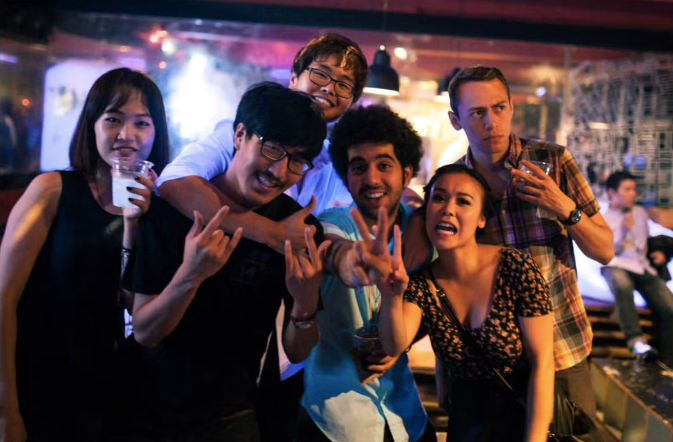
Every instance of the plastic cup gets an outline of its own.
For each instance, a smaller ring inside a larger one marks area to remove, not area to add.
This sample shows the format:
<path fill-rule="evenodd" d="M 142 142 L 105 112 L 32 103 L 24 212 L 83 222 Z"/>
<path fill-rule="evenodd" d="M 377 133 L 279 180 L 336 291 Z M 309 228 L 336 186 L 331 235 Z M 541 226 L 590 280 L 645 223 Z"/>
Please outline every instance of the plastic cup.
<path fill-rule="evenodd" d="M 129 198 L 144 200 L 142 196 L 130 193 L 126 187 L 143 188 L 143 185 L 135 181 L 134 177 L 137 176 L 149 177 L 149 172 L 154 164 L 148 161 L 120 157 L 112 160 L 112 187 L 113 205 L 122 208 L 132 208 L 138 207 L 129 200 Z"/>
<path fill-rule="evenodd" d="M 548 176 L 551 170 L 551 164 L 546 162 L 540 161 L 528 161 L 531 163 L 540 168 Z M 528 168 L 522 163 L 521 162 L 520 168 L 523 172 L 529 174 L 533 174 L 532 170 Z"/>
<path fill-rule="evenodd" d="M 546 175 L 549 175 L 551 168 L 551 164 L 546 162 L 540 161 L 529 161 L 529 162 L 540 168 Z M 557 218 L 556 216 L 546 211 L 545 209 L 537 208 L 536 213 L 537 217 L 542 219 L 543 218 L 552 220 Z M 522 163 L 519 165 L 522 172 L 533 175 L 533 171 Z"/>
<path fill-rule="evenodd" d="M 378 329 L 371 327 L 363 327 L 356 330 L 354 335 L 357 343 L 358 352 L 361 356 L 365 357 L 373 351 L 374 349 L 381 348 L 381 344 L 379 338 Z"/>

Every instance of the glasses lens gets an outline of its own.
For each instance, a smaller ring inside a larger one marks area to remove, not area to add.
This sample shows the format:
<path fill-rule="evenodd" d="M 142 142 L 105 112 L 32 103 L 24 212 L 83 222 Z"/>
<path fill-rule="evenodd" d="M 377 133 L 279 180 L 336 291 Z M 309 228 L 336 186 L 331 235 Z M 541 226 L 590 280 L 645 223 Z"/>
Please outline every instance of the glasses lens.
<path fill-rule="evenodd" d="M 275 161 L 280 160 L 286 153 L 285 149 L 278 145 L 274 143 L 268 141 L 264 141 L 261 147 L 262 154 L 268 158 Z"/>
<path fill-rule="evenodd" d="M 325 72 L 314 68 L 309 70 L 309 79 L 318 85 L 322 86 L 327 85 L 331 81 L 331 77 Z"/>
<path fill-rule="evenodd" d="M 299 157 L 293 157 L 289 162 L 288 167 L 291 171 L 298 174 L 302 174 L 302 175 L 312 168 L 312 164 L 307 160 L 303 158 Z"/>
<path fill-rule="evenodd" d="M 353 96 L 353 92 L 354 88 L 353 86 L 347 83 L 341 82 L 336 82 L 336 93 L 343 98 L 349 98 Z"/>

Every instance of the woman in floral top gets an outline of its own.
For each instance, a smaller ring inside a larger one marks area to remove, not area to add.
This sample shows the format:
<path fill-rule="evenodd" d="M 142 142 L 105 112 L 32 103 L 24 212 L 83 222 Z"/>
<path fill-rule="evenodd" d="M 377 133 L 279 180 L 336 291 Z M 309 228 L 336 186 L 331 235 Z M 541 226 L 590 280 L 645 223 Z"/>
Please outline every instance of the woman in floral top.
<path fill-rule="evenodd" d="M 461 165 L 450 165 L 439 168 L 425 188 L 425 226 L 430 240 L 438 251 L 438 259 L 409 279 L 402 263 L 399 229 L 395 229 L 395 243 L 393 256 L 382 245 L 388 242 L 383 234 L 369 248 L 361 247 L 362 261 L 371 269 L 382 296 L 379 330 L 383 346 L 388 354 L 397 356 L 410 346 L 422 323 L 428 332 L 436 355 L 449 367 L 452 379 L 447 440 L 465 442 L 522 442 L 545 441 L 552 413 L 554 380 L 552 306 L 547 285 L 536 264 L 528 255 L 514 249 L 476 243 L 478 231 L 484 228 L 490 209 L 490 191 L 484 178 Z M 446 298 L 462 327 L 451 318 L 442 298 Z M 510 383 L 515 392 L 505 389 L 494 368 Z"/>

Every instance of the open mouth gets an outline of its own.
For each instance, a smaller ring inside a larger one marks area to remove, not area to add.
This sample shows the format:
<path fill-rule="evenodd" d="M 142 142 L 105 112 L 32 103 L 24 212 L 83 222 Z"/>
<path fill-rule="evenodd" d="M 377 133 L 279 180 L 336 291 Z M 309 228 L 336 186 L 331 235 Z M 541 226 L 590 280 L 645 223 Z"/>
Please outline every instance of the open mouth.
<path fill-rule="evenodd" d="M 373 200 L 377 200 L 381 198 L 385 195 L 385 192 L 381 191 L 377 191 L 375 192 L 368 192 L 364 193 L 364 197 L 367 199 Z"/>
<path fill-rule="evenodd" d="M 436 230 L 437 232 L 451 236 L 457 234 L 457 228 L 454 226 L 448 223 L 441 223 L 437 225 Z"/>
<path fill-rule="evenodd" d="M 259 173 L 258 172 L 257 177 L 258 181 L 265 187 L 267 188 L 271 188 L 280 187 L 280 183 L 278 181 L 271 178 L 266 175 Z"/>
<path fill-rule="evenodd" d="M 323 97 L 314 95 L 312 97 L 314 101 L 320 105 L 327 107 L 332 107 L 335 105 Z"/>

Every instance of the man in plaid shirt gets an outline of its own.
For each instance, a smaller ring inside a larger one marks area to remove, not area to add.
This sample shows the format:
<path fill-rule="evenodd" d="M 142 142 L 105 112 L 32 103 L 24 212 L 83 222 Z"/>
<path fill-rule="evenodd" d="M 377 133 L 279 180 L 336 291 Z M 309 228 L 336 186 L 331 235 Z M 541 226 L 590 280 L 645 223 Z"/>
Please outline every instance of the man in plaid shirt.
<path fill-rule="evenodd" d="M 612 232 L 599 212 L 599 207 L 586 181 L 569 151 L 565 147 L 544 141 L 520 139 L 510 131 L 513 110 L 508 83 L 499 69 L 486 67 L 465 68 L 455 76 L 448 88 L 453 110 L 448 113 L 455 130 L 465 130 L 470 146 L 466 155 L 459 161 L 481 173 L 488 181 L 495 198 L 496 212 L 487 222 L 485 235 L 480 238 L 480 242 L 511 247 L 528 252 L 535 260 L 549 284 L 554 307 L 554 346 L 556 378 L 571 400 L 594 417 L 596 409 L 586 357 L 590 354 L 593 333 L 579 292 L 572 243 L 573 239 L 585 255 L 605 265 L 613 258 Z M 541 161 L 552 165 L 548 173 L 530 161 Z M 528 169 L 527 173 L 519 170 L 523 165 Z"/>

